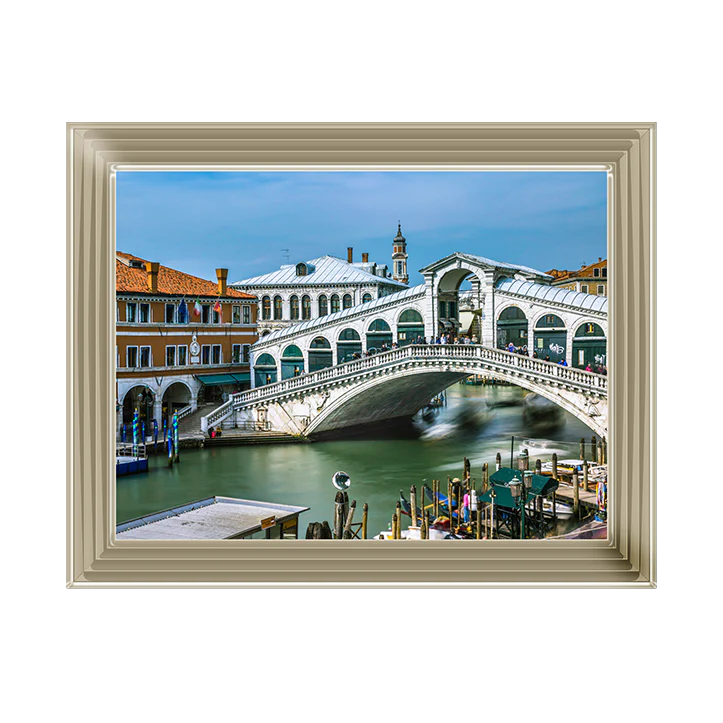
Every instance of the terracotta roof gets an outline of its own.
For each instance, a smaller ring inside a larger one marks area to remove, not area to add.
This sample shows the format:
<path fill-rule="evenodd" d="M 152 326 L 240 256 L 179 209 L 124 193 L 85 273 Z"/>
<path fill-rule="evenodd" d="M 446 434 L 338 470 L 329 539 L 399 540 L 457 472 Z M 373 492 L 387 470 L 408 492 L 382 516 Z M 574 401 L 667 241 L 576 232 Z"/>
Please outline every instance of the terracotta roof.
<path fill-rule="evenodd" d="M 607 259 L 587 265 L 583 265 L 581 269 L 576 271 L 558 270 L 554 269 L 547 272 L 550 275 L 555 277 L 555 282 L 575 278 L 592 278 L 600 280 L 606 280 L 607 277 L 601 277 L 603 276 L 594 277 L 593 270 L 597 268 L 599 269 L 607 267 Z"/>
<path fill-rule="evenodd" d="M 163 295 L 219 297 L 217 282 L 202 279 L 159 264 L 158 283 L 158 294 Z M 128 265 L 129 261 L 139 261 L 145 264 L 147 260 L 136 256 L 122 252 L 116 252 L 116 292 L 150 294 L 147 281 L 148 275 L 145 268 L 134 268 Z M 255 299 L 255 296 L 227 287 L 225 298 Z"/>

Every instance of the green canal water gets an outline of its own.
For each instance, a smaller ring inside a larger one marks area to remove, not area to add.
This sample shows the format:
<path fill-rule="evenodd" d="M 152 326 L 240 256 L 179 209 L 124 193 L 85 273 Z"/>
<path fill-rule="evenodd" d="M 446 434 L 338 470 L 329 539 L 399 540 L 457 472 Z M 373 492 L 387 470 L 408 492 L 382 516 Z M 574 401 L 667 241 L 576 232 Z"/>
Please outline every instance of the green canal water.
<path fill-rule="evenodd" d="M 150 457 L 148 473 L 120 478 L 117 482 L 117 523 L 214 495 L 226 496 L 310 507 L 300 518 L 300 533 L 303 537 L 309 522 L 327 520 L 332 524 L 335 491 L 330 479 L 336 471 L 344 471 L 351 477 L 350 500 L 355 498 L 360 522 L 363 502 L 369 505 L 369 537 L 388 528 L 401 489 L 409 499 L 409 486 L 438 478 L 446 485 L 447 477 L 461 476 L 464 456 L 470 458 L 473 476 L 480 485 L 482 463 L 487 462 L 494 471 L 495 454 L 501 452 L 503 466 L 509 466 L 511 441 L 514 436 L 514 454 L 527 447 L 533 466 L 535 459 L 548 460 L 555 451 L 560 458 L 578 458 L 580 437 L 591 438 L 591 430 L 570 414 L 561 410 L 554 412 L 561 420 L 557 426 L 534 427 L 524 421 L 522 401 L 527 392 L 515 386 L 478 386 L 455 384 L 446 391 L 447 403 L 431 421 L 415 420 L 414 425 L 375 434 L 373 428 L 364 438 L 308 443 L 209 448 L 200 450 L 182 450 L 181 463 L 169 468 L 163 455 Z"/>

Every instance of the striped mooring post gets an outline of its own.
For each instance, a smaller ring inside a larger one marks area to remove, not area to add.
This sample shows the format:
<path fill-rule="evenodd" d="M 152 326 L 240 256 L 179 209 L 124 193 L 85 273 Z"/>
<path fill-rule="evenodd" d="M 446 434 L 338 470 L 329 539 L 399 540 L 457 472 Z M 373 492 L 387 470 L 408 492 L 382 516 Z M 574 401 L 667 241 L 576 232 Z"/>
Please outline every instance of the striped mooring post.
<path fill-rule="evenodd" d="M 157 420 L 153 419 L 153 425 L 154 447 L 154 454 L 157 450 L 158 440 L 158 425 Z"/>
<path fill-rule="evenodd" d="M 139 430 L 139 411 L 136 409 L 134 412 L 132 427 L 133 441 L 133 456 L 137 456 L 138 452 Z"/>
<path fill-rule="evenodd" d="M 128 425 L 124 424 L 122 425 L 121 438 L 122 442 L 124 443 L 126 442 L 127 430 L 127 426 Z"/>
<path fill-rule="evenodd" d="M 168 466 L 172 468 L 173 462 L 173 443 L 172 439 L 170 434 L 165 442 L 167 447 L 168 459 Z"/>
<path fill-rule="evenodd" d="M 180 461 L 179 446 L 179 438 L 178 421 L 178 417 L 176 412 L 174 412 L 172 423 L 173 432 L 174 454 L 174 462 L 178 463 Z"/>

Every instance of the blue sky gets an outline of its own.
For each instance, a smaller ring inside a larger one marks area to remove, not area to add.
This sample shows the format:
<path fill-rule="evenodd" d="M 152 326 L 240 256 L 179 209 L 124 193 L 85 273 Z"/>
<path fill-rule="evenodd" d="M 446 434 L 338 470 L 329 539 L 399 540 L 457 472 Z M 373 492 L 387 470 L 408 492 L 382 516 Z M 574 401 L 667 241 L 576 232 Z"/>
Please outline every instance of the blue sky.
<path fill-rule="evenodd" d="M 229 282 L 272 271 L 282 264 L 310 259 L 326 254 L 346 259 L 347 247 L 354 247 L 354 261 L 361 261 L 361 252 L 369 252 L 370 260 L 391 265 L 392 242 L 399 219 L 408 244 L 410 284 L 422 283 L 418 269 L 457 250 L 547 271 L 552 268 L 576 269 L 606 255 L 606 173 L 596 172 L 119 172 L 117 179 L 117 248 L 203 278 L 215 279 L 215 267 L 229 268 Z"/>

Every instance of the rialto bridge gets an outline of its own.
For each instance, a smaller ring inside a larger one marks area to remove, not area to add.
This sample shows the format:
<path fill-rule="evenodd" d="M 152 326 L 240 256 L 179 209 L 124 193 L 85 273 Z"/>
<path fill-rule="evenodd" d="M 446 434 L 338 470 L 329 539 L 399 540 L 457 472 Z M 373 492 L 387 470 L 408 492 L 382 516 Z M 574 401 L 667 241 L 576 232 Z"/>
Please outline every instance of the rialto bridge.
<path fill-rule="evenodd" d="M 237 394 L 201 421 L 204 429 L 222 424 L 261 423 L 276 430 L 309 436 L 346 427 L 413 415 L 441 390 L 473 373 L 508 381 L 542 395 L 574 414 L 602 437 L 607 437 L 607 377 L 584 369 L 607 365 L 607 298 L 550 286 L 550 276 L 523 266 L 501 263 L 457 252 L 421 270 L 426 283 L 369 302 L 272 332 L 251 347 L 252 389 Z M 475 336 L 475 344 L 419 344 L 449 332 L 452 337 Z M 460 309 L 460 288 L 465 280 L 471 288 L 463 293 L 466 308 Z M 509 344 L 526 350 L 526 355 L 504 351 Z M 466 314 L 472 321 L 466 329 L 460 320 Z M 556 364 L 564 358 L 568 366 Z"/>

